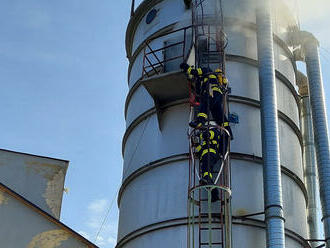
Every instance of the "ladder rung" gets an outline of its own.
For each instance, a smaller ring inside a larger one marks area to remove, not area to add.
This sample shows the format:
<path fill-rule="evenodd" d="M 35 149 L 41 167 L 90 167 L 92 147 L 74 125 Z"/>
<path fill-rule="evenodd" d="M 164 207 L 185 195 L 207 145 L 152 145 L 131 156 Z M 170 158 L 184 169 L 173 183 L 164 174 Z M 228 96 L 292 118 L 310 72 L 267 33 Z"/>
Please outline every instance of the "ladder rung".
<path fill-rule="evenodd" d="M 213 227 L 215 228 L 211 228 L 211 230 L 221 230 L 224 228 L 218 227 Z M 209 228 L 205 228 L 201 227 L 200 230 L 209 230 Z"/>
<path fill-rule="evenodd" d="M 213 213 L 212 211 L 211 216 L 214 217 L 220 217 L 223 216 L 219 213 Z M 202 217 L 208 217 L 209 213 L 207 212 L 201 212 L 200 215 Z"/>
<path fill-rule="evenodd" d="M 223 242 L 212 242 L 211 245 L 219 245 L 223 244 Z M 201 245 L 209 245 L 209 242 L 203 242 L 201 243 L 199 244 Z"/>

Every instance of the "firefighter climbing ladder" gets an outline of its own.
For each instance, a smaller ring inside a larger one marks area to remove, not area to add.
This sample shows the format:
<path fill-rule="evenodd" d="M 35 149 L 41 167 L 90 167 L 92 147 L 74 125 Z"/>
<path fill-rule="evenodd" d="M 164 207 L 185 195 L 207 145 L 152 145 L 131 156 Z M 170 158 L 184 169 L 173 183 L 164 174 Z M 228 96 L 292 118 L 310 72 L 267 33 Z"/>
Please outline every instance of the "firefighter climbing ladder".
<path fill-rule="evenodd" d="M 214 185 L 199 185 L 200 173 L 200 169 L 195 157 L 194 150 L 194 146 L 197 142 L 200 130 L 194 129 L 189 129 L 189 174 L 188 197 L 188 221 L 187 244 L 188 248 L 231 248 L 231 177 L 229 160 L 230 148 L 230 141 L 223 152 L 224 156 L 219 161 L 212 174 L 216 175 L 214 181 Z M 214 15 L 205 15 L 203 6 L 208 0 L 192 0 L 192 22 L 194 41 L 196 67 L 208 67 L 221 68 L 225 74 L 225 50 L 227 43 L 227 39 L 223 30 L 224 26 L 222 11 L 222 4 L 221 0 L 215 1 L 217 5 L 214 9 Z M 211 190 L 218 190 L 220 193 L 220 200 L 215 202 L 211 202 Z M 195 104 L 191 102 L 190 122 L 193 119 L 195 110 L 194 111 Z M 225 94 L 223 107 L 227 109 L 224 113 L 228 112 L 227 96 Z M 225 128 L 217 126 L 219 130 L 229 137 L 229 133 Z M 207 121 L 207 129 L 216 128 Z"/>

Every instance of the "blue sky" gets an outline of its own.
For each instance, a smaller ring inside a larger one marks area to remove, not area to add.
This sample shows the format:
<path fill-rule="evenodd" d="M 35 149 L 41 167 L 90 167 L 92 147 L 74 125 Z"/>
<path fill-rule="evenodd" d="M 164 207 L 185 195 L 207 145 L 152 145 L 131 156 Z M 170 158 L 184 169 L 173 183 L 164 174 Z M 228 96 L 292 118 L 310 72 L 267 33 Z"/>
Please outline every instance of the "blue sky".
<path fill-rule="evenodd" d="M 124 43 L 126 27 L 130 12 L 130 1 L 90 0 L 2 0 L 0 11 L 0 77 L 2 88 L 0 92 L 1 133 L 0 148 L 70 160 L 65 186 L 69 189 L 69 193 L 64 195 L 61 220 L 93 242 L 110 205 L 112 208 L 97 241 L 101 248 L 114 248 L 116 236 L 118 211 L 117 213 L 116 194 L 120 184 L 122 169 L 121 142 L 125 130 L 124 105 L 127 89 L 127 62 Z M 328 15 L 330 8 L 329 0 L 317 0 L 313 1 L 301 0 L 304 5 L 300 10 L 302 27 L 316 34 L 321 42 L 321 54 L 328 107 L 330 103 L 330 72 L 326 70 L 330 67 L 330 35 L 328 29 L 330 22 Z M 313 8 L 313 13 L 308 12 Z"/>

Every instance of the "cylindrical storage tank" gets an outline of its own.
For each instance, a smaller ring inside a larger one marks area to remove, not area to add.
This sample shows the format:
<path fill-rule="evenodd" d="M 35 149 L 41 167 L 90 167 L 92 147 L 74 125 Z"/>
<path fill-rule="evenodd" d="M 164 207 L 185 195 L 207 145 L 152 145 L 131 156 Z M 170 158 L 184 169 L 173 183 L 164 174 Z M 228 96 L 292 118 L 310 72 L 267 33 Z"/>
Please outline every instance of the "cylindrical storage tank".
<path fill-rule="evenodd" d="M 187 247 L 187 227 L 188 149 L 187 129 L 189 120 L 190 108 L 184 86 L 187 82 L 183 74 L 179 72 L 179 65 L 182 61 L 181 55 L 187 59 L 191 46 L 191 30 L 182 28 L 191 25 L 191 9 L 186 8 L 184 0 L 148 0 L 141 3 L 132 16 L 127 29 L 126 38 L 127 55 L 129 59 L 128 80 L 129 90 L 125 107 L 126 123 L 127 127 L 123 140 L 123 153 L 124 159 L 123 180 L 118 199 L 120 213 L 117 248 Z M 231 145 L 233 237 L 233 247 L 266 247 L 264 215 L 258 215 L 242 219 L 240 216 L 264 212 L 263 189 L 263 175 L 260 121 L 260 112 L 256 28 L 256 0 L 223 0 L 222 5 L 224 17 L 225 31 L 228 37 L 228 46 L 226 50 L 226 74 L 231 86 L 230 103 L 230 112 L 239 115 L 239 123 L 232 126 L 234 137 Z M 297 26 L 297 21 L 287 4 L 289 1 L 276 0 L 272 2 L 275 68 L 282 182 L 285 225 L 286 248 L 306 247 L 307 227 L 306 206 L 308 201 L 306 188 L 303 182 L 304 170 L 302 160 L 302 138 L 300 129 L 299 98 L 295 84 L 295 66 L 288 32 Z M 180 56 L 159 69 L 159 62 L 174 55 Z M 202 1 L 205 14 L 212 10 L 212 0 Z M 160 49 L 183 41 L 181 47 Z M 146 56 L 155 67 L 151 67 Z M 183 30 L 173 33 L 168 33 L 179 29 Z M 153 54 L 150 50 L 157 51 Z"/>

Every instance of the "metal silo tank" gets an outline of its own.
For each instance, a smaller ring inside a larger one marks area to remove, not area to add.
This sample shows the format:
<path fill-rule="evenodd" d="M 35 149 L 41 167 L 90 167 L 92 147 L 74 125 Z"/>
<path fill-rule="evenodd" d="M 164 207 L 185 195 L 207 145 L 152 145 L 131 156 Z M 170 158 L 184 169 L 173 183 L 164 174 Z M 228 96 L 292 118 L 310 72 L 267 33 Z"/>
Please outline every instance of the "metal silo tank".
<path fill-rule="evenodd" d="M 155 65 L 158 59 L 182 53 L 187 58 L 191 45 L 191 34 L 187 26 L 191 25 L 191 13 L 182 0 L 152 0 L 142 2 L 131 17 L 126 34 L 126 49 L 129 60 L 128 79 L 129 90 L 125 107 L 125 112 L 127 128 L 123 140 L 123 153 L 124 159 L 123 180 L 118 199 L 120 212 L 117 248 L 122 247 L 146 248 L 151 247 L 187 247 L 187 211 L 188 143 L 187 134 L 189 111 L 188 95 L 184 75 L 178 71 L 181 57 L 168 63 L 158 73 L 151 67 L 147 67 L 146 54 L 150 54 L 149 61 Z M 232 91 L 230 97 L 230 111 L 239 115 L 239 124 L 233 125 L 234 139 L 231 146 L 232 185 L 233 247 L 266 247 L 264 218 L 263 214 L 242 218 L 242 216 L 264 212 L 261 137 L 256 28 L 256 2 L 252 0 L 222 1 L 225 24 L 225 31 L 228 37 L 228 46 L 226 50 L 226 70 Z M 302 138 L 300 129 L 299 98 L 295 84 L 295 64 L 287 33 L 297 25 L 297 20 L 284 1 L 274 1 L 272 7 L 274 42 L 274 50 L 279 134 L 283 199 L 286 234 L 286 247 L 304 247 L 307 236 L 307 219 L 306 215 L 307 193 L 303 180 L 302 147 Z M 204 1 L 205 11 L 211 11 L 212 1 Z M 185 41 L 185 47 L 175 48 L 170 45 Z M 166 46 L 170 46 L 165 49 L 157 50 Z M 151 50 L 158 54 L 153 56 Z"/>

